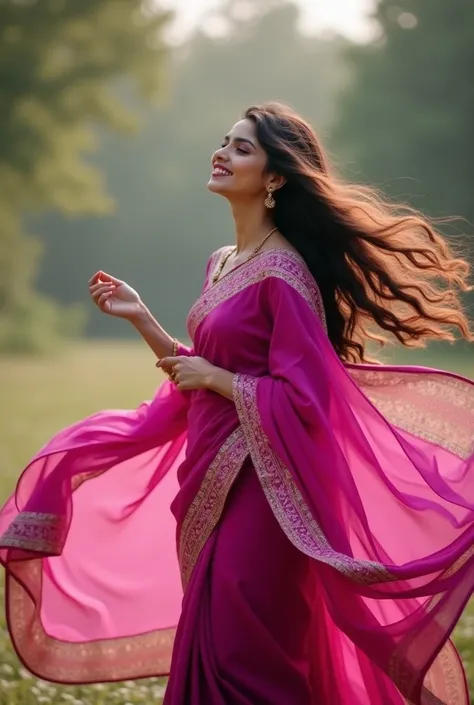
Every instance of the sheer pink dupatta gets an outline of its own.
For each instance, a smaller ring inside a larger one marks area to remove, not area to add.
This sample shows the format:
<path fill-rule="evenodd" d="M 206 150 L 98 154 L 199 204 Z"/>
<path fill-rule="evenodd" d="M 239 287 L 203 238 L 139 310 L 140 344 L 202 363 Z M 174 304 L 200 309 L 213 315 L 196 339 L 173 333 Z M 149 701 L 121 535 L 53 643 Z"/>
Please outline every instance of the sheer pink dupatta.
<path fill-rule="evenodd" d="M 323 329 L 320 299 L 310 276 L 294 256 L 284 275 L 267 278 L 262 284 L 274 321 L 268 377 L 234 376 L 234 396 L 239 417 L 263 490 L 284 532 L 295 546 L 318 562 L 325 603 L 333 680 L 338 679 L 338 704 L 351 705 L 358 686 L 366 688 L 371 705 L 401 702 L 389 681 L 393 682 L 409 703 L 460 705 L 468 702 L 464 674 L 455 650 L 447 640 L 473 589 L 474 486 L 474 384 L 460 377 L 426 369 L 368 366 L 342 366 Z"/>
<path fill-rule="evenodd" d="M 30 671 L 45 679 L 67 683 L 84 683 L 132 678 L 168 672 L 175 629 L 179 616 L 182 591 L 175 545 L 175 521 L 168 508 L 177 491 L 176 470 L 184 455 L 186 436 L 187 397 L 166 382 L 153 400 L 134 411 L 104 411 L 63 431 L 46 445 L 31 462 L 20 479 L 16 491 L 0 513 L 0 559 L 6 569 L 7 618 L 12 640 L 19 656 Z"/>

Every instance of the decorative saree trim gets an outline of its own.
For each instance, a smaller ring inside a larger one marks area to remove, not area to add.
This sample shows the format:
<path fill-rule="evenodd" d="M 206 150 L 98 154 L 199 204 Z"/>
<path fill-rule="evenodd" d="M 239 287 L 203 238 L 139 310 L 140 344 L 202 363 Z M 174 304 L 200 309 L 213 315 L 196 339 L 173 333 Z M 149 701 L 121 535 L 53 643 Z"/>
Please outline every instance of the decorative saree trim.
<path fill-rule="evenodd" d="M 425 701 L 422 700 L 423 705 L 438 705 L 436 697 L 433 693 L 438 693 L 441 705 L 457 705 L 465 702 L 468 698 L 467 691 L 468 687 L 464 670 L 460 657 L 452 641 L 449 639 L 440 652 L 427 674 L 424 681 L 424 691 Z M 431 702 L 430 697 L 435 699 Z"/>
<path fill-rule="evenodd" d="M 443 373 L 412 370 L 405 368 L 402 372 L 385 368 L 380 371 L 366 369 L 362 366 L 347 365 L 349 374 L 373 404 L 391 424 L 404 431 L 442 447 L 461 458 L 466 459 L 474 453 L 474 440 L 472 433 L 474 422 L 474 385 L 459 377 Z"/>
<path fill-rule="evenodd" d="M 58 555 L 62 549 L 67 531 L 67 527 L 64 517 L 54 514 L 25 511 L 18 514 L 0 540 L 0 548 L 13 548 L 51 555 Z"/>
<path fill-rule="evenodd" d="M 321 528 L 313 516 L 291 474 L 274 451 L 263 429 L 256 401 L 256 394 L 258 379 L 247 375 L 235 374 L 233 380 L 233 392 L 238 415 L 256 471 L 267 499 L 281 527 L 291 542 L 301 551 L 312 558 L 330 565 L 354 582 L 367 585 L 393 581 L 397 579 L 381 564 L 375 561 L 359 560 L 333 550 Z"/>
<path fill-rule="evenodd" d="M 421 705 L 457 705 L 466 702 L 466 680 L 460 658 L 452 642 L 448 641 L 440 651 L 425 677 L 421 697 Z M 408 667 L 398 658 L 394 656 L 390 662 L 388 674 L 399 689 L 403 688 L 405 692 L 409 692 L 414 688 L 413 667 Z M 407 705 L 414 705 L 413 700 L 406 700 Z"/>
<path fill-rule="evenodd" d="M 183 587 L 185 591 L 202 549 L 220 519 L 228 494 L 249 452 L 242 428 L 238 426 L 225 441 L 207 470 L 199 490 L 186 514 L 179 534 L 178 553 Z"/>
<path fill-rule="evenodd" d="M 8 597 L 7 606 L 7 618 L 13 642 L 27 668 L 40 678 L 55 682 L 84 684 L 98 682 L 123 680 L 169 674 L 172 650 L 175 634 L 175 628 L 160 630 L 128 637 L 97 640 L 85 643 L 61 641 L 51 636 L 44 630 L 41 620 L 40 611 L 42 584 L 42 559 L 16 562 L 13 569 L 7 572 Z"/>
<path fill-rule="evenodd" d="M 194 339 L 197 328 L 207 315 L 218 306 L 238 293 L 268 277 L 275 277 L 283 280 L 297 291 L 305 299 L 324 326 L 326 327 L 325 313 L 320 293 L 315 281 L 301 256 L 291 251 L 281 248 L 274 248 L 262 252 L 246 263 L 228 274 L 214 285 L 206 288 L 191 309 L 187 321 L 188 329 L 191 339 Z"/>

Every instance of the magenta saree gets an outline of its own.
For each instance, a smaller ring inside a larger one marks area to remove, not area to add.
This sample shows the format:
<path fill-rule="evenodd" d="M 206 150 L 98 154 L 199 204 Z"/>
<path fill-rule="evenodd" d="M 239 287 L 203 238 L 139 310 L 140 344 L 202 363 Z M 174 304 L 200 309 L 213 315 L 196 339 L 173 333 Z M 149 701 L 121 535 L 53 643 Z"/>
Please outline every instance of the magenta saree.
<path fill-rule="evenodd" d="M 262 253 L 212 286 L 207 283 L 222 251 L 211 257 L 203 292 L 187 319 L 194 350 L 180 352 L 200 355 L 234 374 L 234 402 L 206 390 L 183 394 L 166 381 L 152 402 L 134 411 L 102 412 L 58 434 L 30 463 L 0 515 L 0 558 L 7 572 L 7 617 L 13 642 L 26 667 L 43 678 L 68 683 L 125 679 L 170 673 L 165 705 L 465 705 L 469 701 L 462 666 L 449 636 L 474 588 L 474 383 L 454 375 L 427 369 L 341 364 L 325 334 L 324 315 L 317 287 L 300 256 L 275 248 Z"/>

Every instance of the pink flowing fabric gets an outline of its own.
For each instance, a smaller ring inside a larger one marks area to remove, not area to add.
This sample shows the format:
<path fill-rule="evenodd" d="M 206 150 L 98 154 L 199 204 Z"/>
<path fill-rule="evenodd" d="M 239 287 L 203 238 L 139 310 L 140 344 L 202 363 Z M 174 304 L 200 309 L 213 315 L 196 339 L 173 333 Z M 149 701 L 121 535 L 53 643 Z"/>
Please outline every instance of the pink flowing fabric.
<path fill-rule="evenodd" d="M 30 463 L 0 515 L 0 558 L 7 571 L 7 618 L 13 642 L 26 667 L 43 678 L 69 683 L 125 679 L 170 673 L 165 705 L 402 705 L 468 705 L 464 671 L 449 637 L 474 588 L 474 382 L 432 369 L 341 364 L 326 335 L 320 292 L 300 256 L 277 248 L 262 253 L 211 286 L 210 277 L 225 250 L 217 251 L 209 262 L 204 290 L 187 319 L 194 348 L 180 353 L 200 355 L 234 374 L 234 401 L 205 390 L 182 394 L 166 381 L 152 402 L 134 411 L 102 412 L 58 434 Z"/>

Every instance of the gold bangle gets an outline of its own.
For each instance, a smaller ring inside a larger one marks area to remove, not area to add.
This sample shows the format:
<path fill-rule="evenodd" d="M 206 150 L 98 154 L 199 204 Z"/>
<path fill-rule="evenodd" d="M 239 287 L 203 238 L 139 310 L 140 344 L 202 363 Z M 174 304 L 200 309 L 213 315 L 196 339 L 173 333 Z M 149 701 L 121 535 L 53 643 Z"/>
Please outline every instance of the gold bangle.
<path fill-rule="evenodd" d="M 172 356 L 175 357 L 177 356 L 178 352 L 179 343 L 177 339 L 174 339 L 173 342 L 172 352 Z"/>

